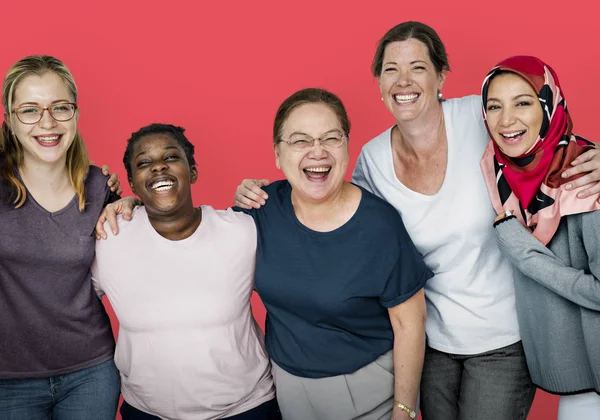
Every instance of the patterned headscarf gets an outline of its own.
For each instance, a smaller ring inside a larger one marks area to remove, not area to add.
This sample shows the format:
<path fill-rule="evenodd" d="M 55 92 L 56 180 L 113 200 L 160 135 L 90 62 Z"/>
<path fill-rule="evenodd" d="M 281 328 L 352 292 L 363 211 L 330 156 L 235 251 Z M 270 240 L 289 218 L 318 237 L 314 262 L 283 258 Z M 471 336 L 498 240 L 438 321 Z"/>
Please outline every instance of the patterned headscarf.
<path fill-rule="evenodd" d="M 564 188 L 565 184 L 583 175 L 582 174 L 566 179 L 561 178 L 562 172 L 571 167 L 571 162 L 581 154 L 593 147 L 593 143 L 572 134 L 572 123 L 558 78 L 552 68 L 537 58 L 529 56 L 515 56 L 502 61 L 489 72 L 482 85 L 483 115 L 491 138 L 481 162 L 481 166 L 493 206 L 498 213 L 507 209 L 513 210 L 521 222 L 533 231 L 533 235 L 544 244 L 548 243 L 556 232 L 562 216 L 587 212 L 600 208 L 597 194 L 580 200 L 576 195 L 580 188 L 569 191 Z M 518 157 L 512 158 L 504 154 L 493 140 L 487 121 L 486 108 L 487 96 L 490 80 L 499 72 L 510 72 L 520 76 L 531 85 L 536 92 L 543 111 L 543 120 L 539 135 L 530 150 Z"/>

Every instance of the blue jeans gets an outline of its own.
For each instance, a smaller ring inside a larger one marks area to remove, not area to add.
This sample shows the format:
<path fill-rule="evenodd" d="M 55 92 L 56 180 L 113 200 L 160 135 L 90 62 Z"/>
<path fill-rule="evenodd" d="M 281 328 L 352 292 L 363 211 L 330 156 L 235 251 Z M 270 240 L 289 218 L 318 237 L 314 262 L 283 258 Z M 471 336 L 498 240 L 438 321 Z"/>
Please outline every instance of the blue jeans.
<path fill-rule="evenodd" d="M 440 352 L 427 346 L 421 384 L 421 413 L 423 420 L 525 420 L 534 398 L 535 388 L 530 378 L 521 341 L 502 348 L 475 355 L 457 355 Z"/>
<path fill-rule="evenodd" d="M 112 359 L 98 365 L 67 374 L 43 378 L 19 379 L 0 379 L 0 420 L 85 420 L 89 419 L 100 420 L 115 420 L 120 392 L 120 380 L 119 373 Z"/>

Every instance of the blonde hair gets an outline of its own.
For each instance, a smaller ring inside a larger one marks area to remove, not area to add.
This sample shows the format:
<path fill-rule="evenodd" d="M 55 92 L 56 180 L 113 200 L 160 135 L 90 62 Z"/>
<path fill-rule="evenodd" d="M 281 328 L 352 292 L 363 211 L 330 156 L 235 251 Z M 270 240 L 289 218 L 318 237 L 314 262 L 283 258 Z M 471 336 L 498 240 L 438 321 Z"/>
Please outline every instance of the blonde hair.
<path fill-rule="evenodd" d="M 50 56 L 28 56 L 15 63 L 7 72 L 4 80 L 2 92 L 2 102 L 7 116 L 11 115 L 15 90 L 21 80 L 30 75 L 36 75 L 40 76 L 48 72 L 58 75 L 65 83 L 73 96 L 75 102 L 77 102 L 78 93 L 74 79 L 67 67 L 57 58 Z M 26 199 L 26 191 L 25 187 L 18 177 L 15 168 L 21 167 L 24 162 L 24 155 L 22 146 L 10 129 L 5 118 L 0 131 L 0 149 L 4 154 L 4 162 L 1 169 L 3 177 L 8 180 L 13 190 L 15 208 L 21 207 Z M 74 140 L 67 151 L 66 164 L 71 184 L 78 198 L 79 210 L 83 211 L 85 207 L 85 180 L 89 171 L 90 162 L 84 142 L 77 129 Z"/>

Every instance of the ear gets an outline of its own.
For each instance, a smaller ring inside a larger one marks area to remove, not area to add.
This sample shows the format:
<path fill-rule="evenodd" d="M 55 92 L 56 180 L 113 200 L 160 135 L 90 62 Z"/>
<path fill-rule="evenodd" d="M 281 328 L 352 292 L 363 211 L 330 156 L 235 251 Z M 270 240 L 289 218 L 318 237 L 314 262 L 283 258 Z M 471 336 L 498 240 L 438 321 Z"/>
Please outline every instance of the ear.
<path fill-rule="evenodd" d="M 275 143 L 277 144 L 274 144 L 274 150 L 276 163 L 276 167 L 279 169 L 281 169 L 280 164 L 280 156 L 279 143 Z"/>
<path fill-rule="evenodd" d="M 79 107 L 78 106 L 75 112 L 75 117 L 74 115 L 75 122 L 79 122 L 78 121 L 80 117 L 81 108 Z"/>
<path fill-rule="evenodd" d="M 133 194 L 137 195 L 136 191 L 135 190 L 134 184 L 132 180 L 132 179 L 129 178 L 128 181 L 130 187 Z"/>
<path fill-rule="evenodd" d="M 190 168 L 191 177 L 190 180 L 191 184 L 193 184 L 197 181 L 198 177 L 198 173 L 197 169 L 195 165 L 191 165 Z"/>
<path fill-rule="evenodd" d="M 438 91 L 441 91 L 445 82 L 448 71 L 446 70 L 442 70 L 442 71 L 438 76 Z"/>

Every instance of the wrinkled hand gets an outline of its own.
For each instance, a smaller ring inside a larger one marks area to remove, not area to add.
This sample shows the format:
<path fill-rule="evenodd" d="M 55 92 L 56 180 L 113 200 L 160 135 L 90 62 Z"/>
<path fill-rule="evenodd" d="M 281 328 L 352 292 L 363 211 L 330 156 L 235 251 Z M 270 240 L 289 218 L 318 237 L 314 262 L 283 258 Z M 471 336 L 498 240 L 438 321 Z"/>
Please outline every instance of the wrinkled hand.
<path fill-rule="evenodd" d="M 259 208 L 266 203 L 269 195 L 260 188 L 269 185 L 270 181 L 266 179 L 258 180 L 246 179 L 237 187 L 234 199 L 235 205 L 245 209 Z"/>
<path fill-rule="evenodd" d="M 120 182 L 116 173 L 110 173 L 110 169 L 107 165 L 103 165 L 101 169 L 102 170 L 102 174 L 109 177 L 107 184 L 111 191 L 116 193 L 116 194 L 120 196 L 121 195 L 123 191 L 120 187 Z"/>
<path fill-rule="evenodd" d="M 108 220 L 111 230 L 114 235 L 118 235 L 117 215 L 122 214 L 124 220 L 131 220 L 134 207 L 142 204 L 139 200 L 133 197 L 126 197 L 109 204 L 105 207 L 100 215 L 96 225 L 96 239 L 106 239 L 107 235 L 104 229 L 104 223 Z"/>
<path fill-rule="evenodd" d="M 584 153 L 576 158 L 572 163 L 573 167 L 564 171 L 561 176 L 565 179 L 578 174 L 585 173 L 587 174 L 569 183 L 564 187 L 569 190 L 584 186 L 588 186 L 588 188 L 577 193 L 577 198 L 585 198 L 600 193 L 600 148 L 595 148 Z M 600 202 L 600 196 L 598 200 Z"/>

